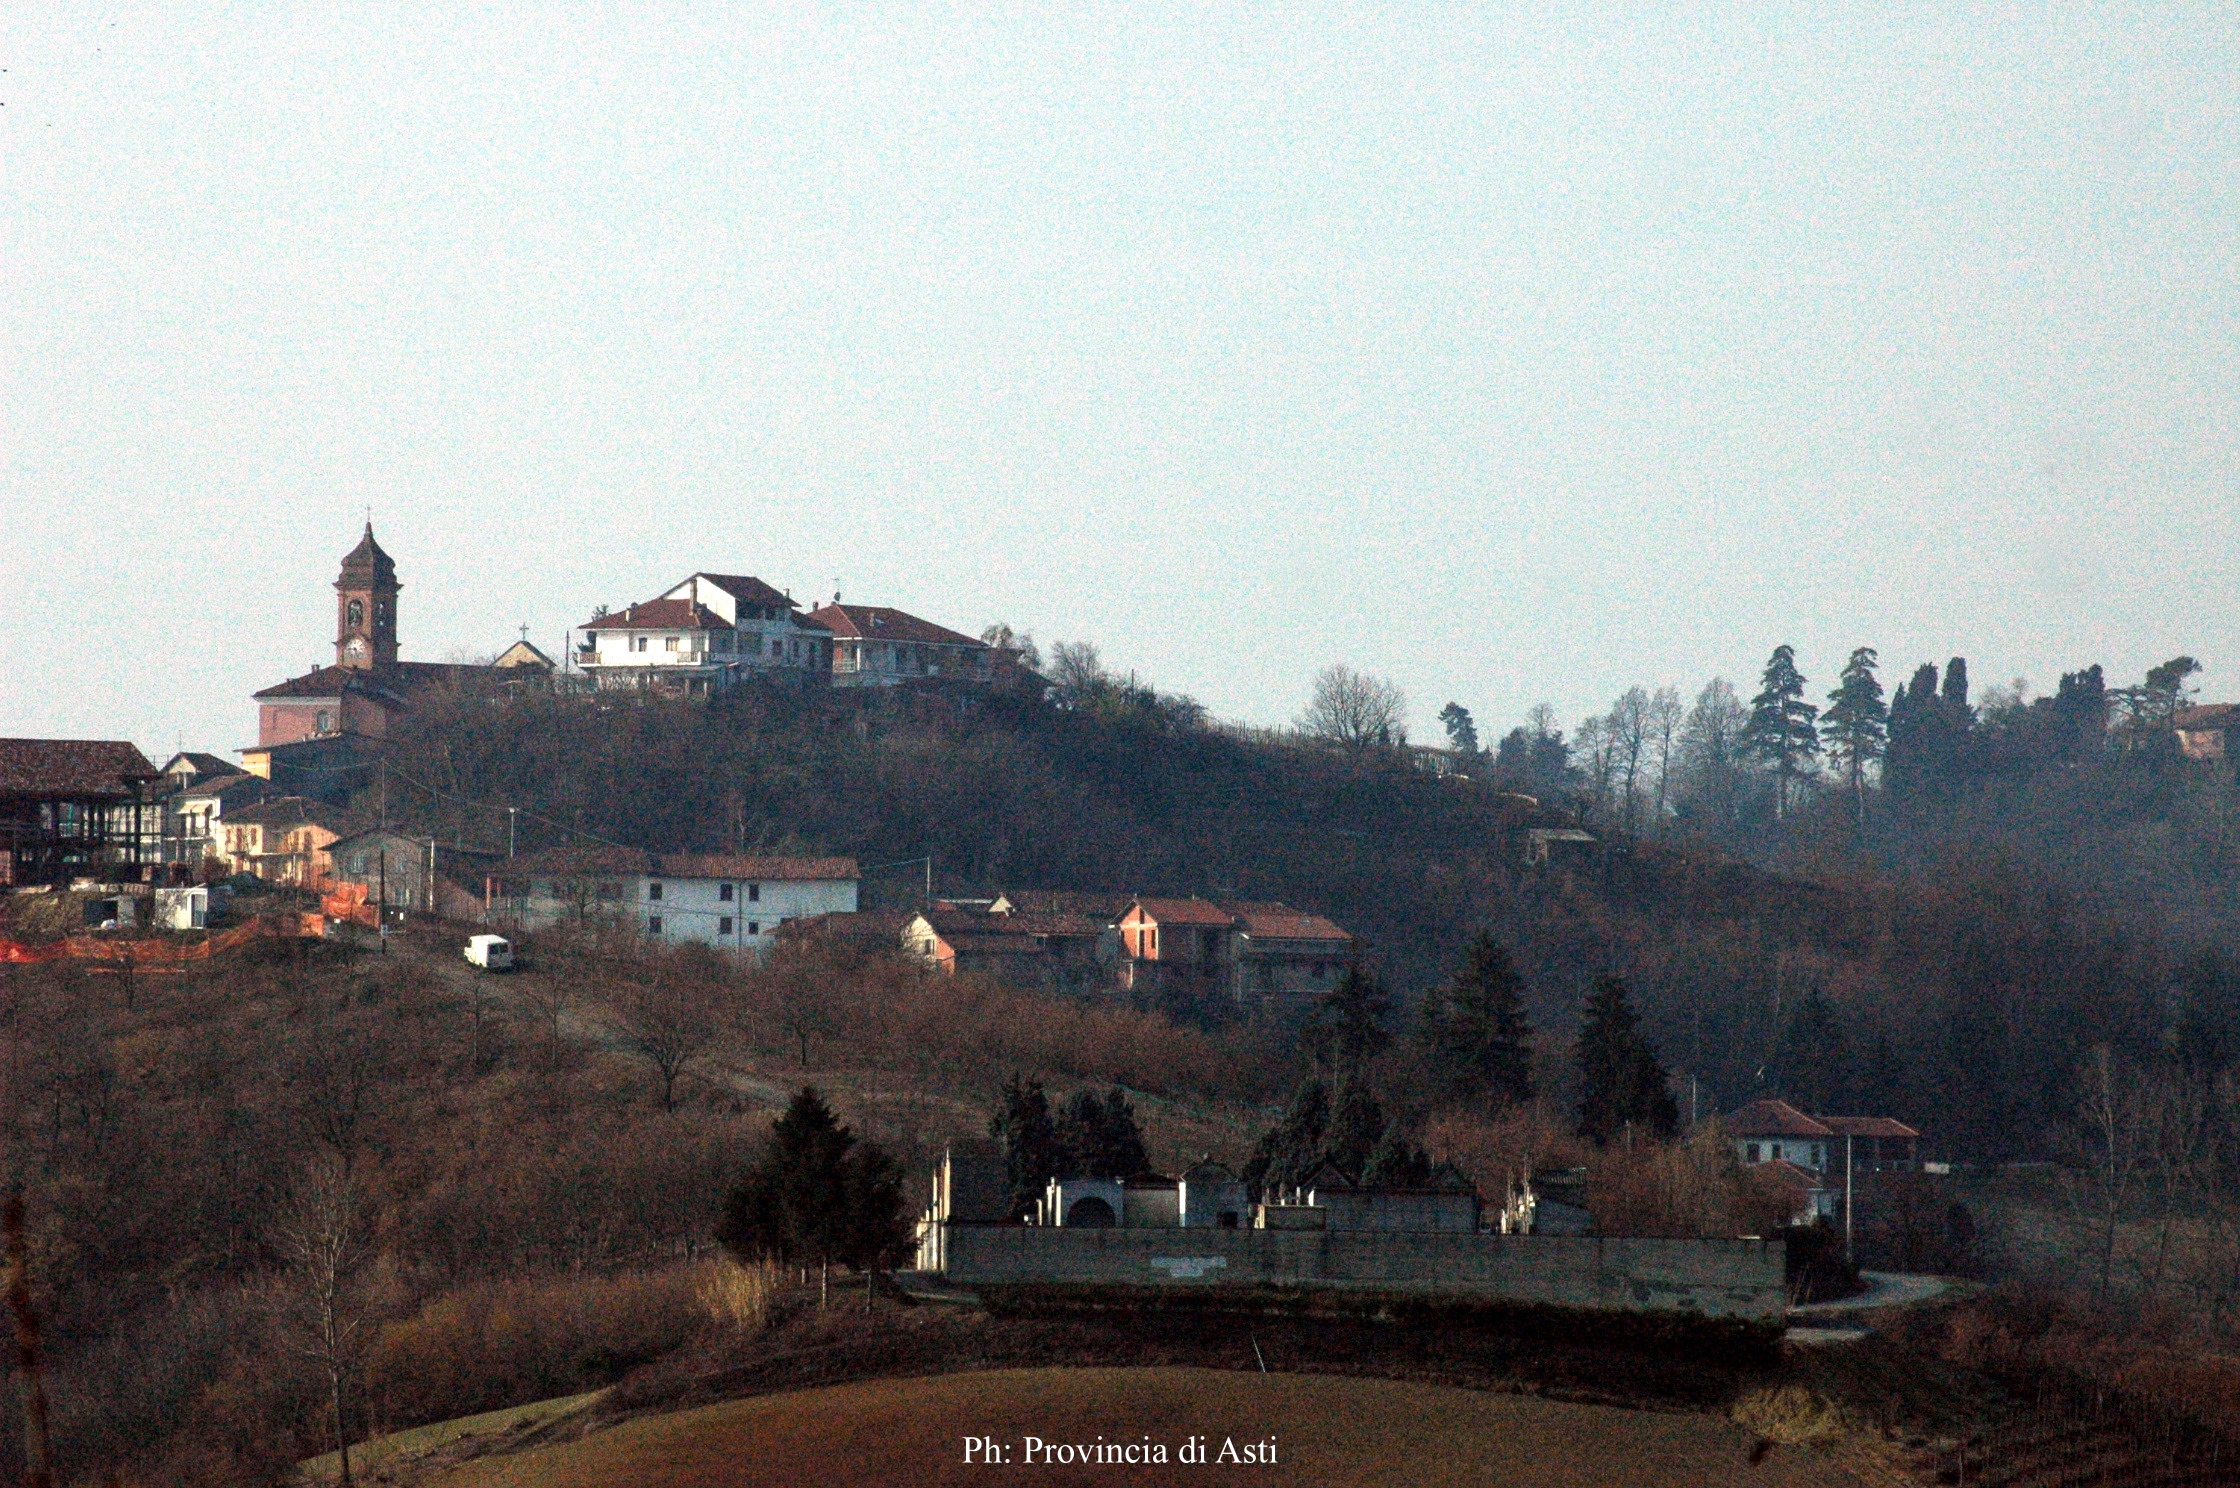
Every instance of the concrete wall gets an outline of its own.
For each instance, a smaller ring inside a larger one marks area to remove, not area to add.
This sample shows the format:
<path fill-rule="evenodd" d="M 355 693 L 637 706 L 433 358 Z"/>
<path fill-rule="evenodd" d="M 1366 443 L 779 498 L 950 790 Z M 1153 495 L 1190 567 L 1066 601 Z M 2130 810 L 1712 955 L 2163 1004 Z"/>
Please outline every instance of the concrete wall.
<path fill-rule="evenodd" d="M 1779 1319 L 1786 1305 L 1784 1248 L 1777 1242 L 1734 1240 L 1696 1241 L 1384 1232 L 1168 1229 L 1091 1229 L 936 1224 L 921 1245 L 921 1268 L 939 1270 L 957 1284 L 1172 1286 L 1186 1288 L 1263 1286 L 1416 1293 L 1576 1308 L 1686 1312 L 1720 1318 Z"/>

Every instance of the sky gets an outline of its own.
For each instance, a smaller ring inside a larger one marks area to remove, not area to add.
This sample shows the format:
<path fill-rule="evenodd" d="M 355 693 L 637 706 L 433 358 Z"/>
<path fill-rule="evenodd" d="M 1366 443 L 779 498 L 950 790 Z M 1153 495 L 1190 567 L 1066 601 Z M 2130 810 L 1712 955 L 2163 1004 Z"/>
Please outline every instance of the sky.
<path fill-rule="evenodd" d="M 1751 683 L 1774 644 L 1790 643 L 1818 693 L 1855 645 L 1877 646 L 1891 684 L 1918 662 L 1966 654 L 1978 684 L 2105 663 L 2118 681 L 2181 651 L 2204 661 L 2204 696 L 2240 697 L 2240 610 L 2231 601 L 2240 475 L 2240 10 L 2230 6 L 1526 5 L 822 6 L 25 4 L 0 21 L 0 735 L 129 737 L 153 753 L 254 743 L 254 690 L 332 659 L 334 573 L 367 516 L 400 569 L 403 654 L 424 661 L 493 653 L 527 629 L 548 652 L 598 607 L 648 599 L 695 570 L 754 573 L 802 598 L 891 604 L 970 633 L 1000 619 L 1042 641 L 1093 640 L 1109 663 L 1250 724 L 1294 718 L 1318 669 L 1340 662 L 1399 682 L 1420 739 L 1452 699 L 1495 734 L 1545 700 L 1569 723 L 1635 684 Z"/>

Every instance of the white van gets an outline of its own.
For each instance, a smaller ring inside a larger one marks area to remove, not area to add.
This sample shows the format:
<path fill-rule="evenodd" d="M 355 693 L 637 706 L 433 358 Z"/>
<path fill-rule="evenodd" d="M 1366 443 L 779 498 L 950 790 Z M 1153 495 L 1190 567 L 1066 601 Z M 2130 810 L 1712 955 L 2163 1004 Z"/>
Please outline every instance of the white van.
<path fill-rule="evenodd" d="M 465 946 L 463 954 L 469 963 L 489 971 L 498 972 L 512 969 L 514 965 L 514 950 L 507 938 L 493 934 L 482 934 L 471 937 Z"/>

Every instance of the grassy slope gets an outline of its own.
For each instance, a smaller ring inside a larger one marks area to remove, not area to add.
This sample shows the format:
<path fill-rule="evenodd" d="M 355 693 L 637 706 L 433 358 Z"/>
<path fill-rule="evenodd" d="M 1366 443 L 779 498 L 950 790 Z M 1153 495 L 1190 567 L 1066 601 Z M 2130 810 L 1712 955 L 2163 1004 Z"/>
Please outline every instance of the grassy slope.
<path fill-rule="evenodd" d="M 1257 1483 L 1434 1485 L 1532 1482 L 1550 1488 L 1678 1488 L 1748 1481 L 1770 1488 L 1802 1488 L 1851 1481 L 1801 1452 L 1780 1448 L 1755 1468 L 1747 1464 L 1748 1437 L 1705 1416 L 1641 1413 L 1389 1381 L 1168 1368 L 1004 1371 L 863 1383 L 739 1401 L 637 1420 L 575 1443 L 466 1465 L 435 1481 L 442 1488 L 585 1488 L 595 1485 L 871 1485 L 985 1482 L 992 1476 L 1042 1484 L 1202 1482 L 1213 1466 L 1067 1468 L 1018 1466 L 1026 1435 L 1070 1442 L 1153 1440 L 1173 1446 L 1192 1434 L 1240 1443 L 1273 1437 L 1278 1463 L 1247 1469 Z M 962 1463 L 962 1438 L 972 1432 L 1010 1444 L 1014 1466 L 1002 1470 Z"/>

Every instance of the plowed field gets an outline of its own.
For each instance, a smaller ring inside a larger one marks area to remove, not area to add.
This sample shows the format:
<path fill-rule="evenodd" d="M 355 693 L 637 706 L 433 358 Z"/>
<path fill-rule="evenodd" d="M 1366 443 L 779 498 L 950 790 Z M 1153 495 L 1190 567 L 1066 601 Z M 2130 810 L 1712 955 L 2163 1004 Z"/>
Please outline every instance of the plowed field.
<path fill-rule="evenodd" d="M 437 1480 L 437 1488 L 807 1488 L 895 1488 L 899 1485 L 1428 1485 L 1528 1485 L 1532 1488 L 1827 1488 L 1853 1481 L 1797 1448 L 1776 1448 L 1758 1465 L 1748 1463 L 1749 1437 L 1704 1415 L 1648 1413 L 1382 1380 L 1179 1368 L 1010 1370 L 867 1382 L 736 1401 L 630 1422 L 574 1443 L 463 1465 Z M 1065 1465 L 1048 1462 L 1060 1446 L 1101 1445 L 1164 1446 L 1166 1463 Z M 1223 1444 L 1272 1448 L 1273 1461 L 1221 1461 Z M 991 1439 L 1004 1462 L 966 1461 L 968 1438 Z M 1178 1463 L 1178 1450 L 1193 1437 L 1204 1440 L 1206 1462 Z"/>

